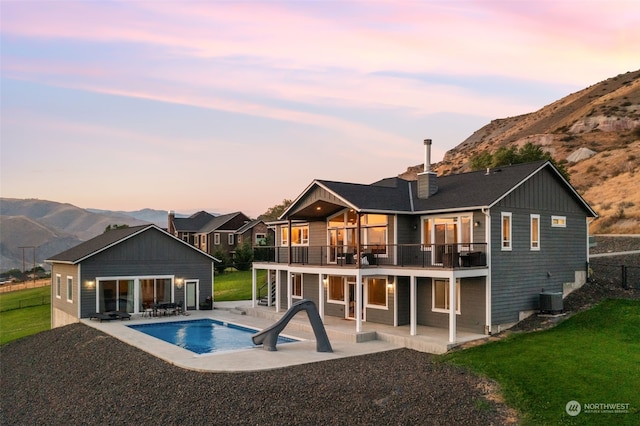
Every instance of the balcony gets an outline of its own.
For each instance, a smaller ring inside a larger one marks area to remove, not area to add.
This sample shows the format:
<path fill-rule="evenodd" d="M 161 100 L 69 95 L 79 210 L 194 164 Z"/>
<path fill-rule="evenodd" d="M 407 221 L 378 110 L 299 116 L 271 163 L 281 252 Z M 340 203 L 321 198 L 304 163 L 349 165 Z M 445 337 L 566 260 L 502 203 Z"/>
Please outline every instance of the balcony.
<path fill-rule="evenodd" d="M 447 269 L 477 267 L 486 267 L 486 243 L 461 243 L 459 244 L 435 244 L 431 245 L 419 244 L 375 245 L 371 246 L 363 245 L 360 251 L 361 257 L 360 268 L 382 267 L 443 268 Z M 289 247 L 283 246 L 260 246 L 254 248 L 254 262 L 261 263 L 295 264 L 299 265 L 345 267 L 353 268 L 358 267 L 356 247 L 342 246 L 291 246 L 291 260 L 288 256 Z"/>

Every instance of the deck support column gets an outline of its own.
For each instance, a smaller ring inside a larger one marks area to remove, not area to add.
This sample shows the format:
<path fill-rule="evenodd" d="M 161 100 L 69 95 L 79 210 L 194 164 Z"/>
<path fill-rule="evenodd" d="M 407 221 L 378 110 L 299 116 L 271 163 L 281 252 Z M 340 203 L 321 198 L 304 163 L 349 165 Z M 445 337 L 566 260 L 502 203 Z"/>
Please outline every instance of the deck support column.
<path fill-rule="evenodd" d="M 255 268 L 252 268 L 252 308 L 256 308 L 257 288 L 257 273 Z"/>
<path fill-rule="evenodd" d="M 318 309 L 319 315 L 322 321 L 324 322 L 324 295 L 325 297 L 324 290 L 324 275 L 322 274 L 318 274 L 319 293 L 318 306 L 319 304 Z"/>
<path fill-rule="evenodd" d="M 356 319 L 356 332 L 358 333 L 362 332 L 362 309 L 363 293 L 362 286 L 363 288 L 362 278 L 362 274 L 360 269 L 358 269 L 356 281 L 356 307 L 355 311 Z"/>
<path fill-rule="evenodd" d="M 268 269 L 267 272 L 267 306 L 270 307 L 272 306 L 271 296 L 272 288 L 271 274 L 272 270 Z"/>
<path fill-rule="evenodd" d="M 281 272 L 280 270 L 276 270 L 276 276 L 275 280 L 276 292 L 275 309 L 276 313 L 279 313 L 281 308 L 280 303 L 281 283 Z"/>
<path fill-rule="evenodd" d="M 456 281 L 452 273 L 449 279 L 449 343 L 456 343 L 456 308 L 457 306 Z"/>
<path fill-rule="evenodd" d="M 287 309 L 291 308 L 292 302 L 292 288 L 293 274 L 291 274 L 288 270 L 287 272 Z"/>
<path fill-rule="evenodd" d="M 415 337 L 416 333 L 417 325 L 417 307 L 416 292 L 417 294 L 416 287 L 416 277 L 412 275 L 410 278 L 410 335 Z"/>

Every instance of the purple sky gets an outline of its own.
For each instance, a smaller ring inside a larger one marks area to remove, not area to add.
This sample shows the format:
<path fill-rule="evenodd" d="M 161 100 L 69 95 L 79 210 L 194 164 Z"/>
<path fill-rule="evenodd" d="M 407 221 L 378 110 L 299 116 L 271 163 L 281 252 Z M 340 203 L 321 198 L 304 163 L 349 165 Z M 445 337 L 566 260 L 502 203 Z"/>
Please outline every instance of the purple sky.
<path fill-rule="evenodd" d="M 636 1 L 326 1 L 0 1 L 1 61 L 1 196 L 45 199 L 98 209 L 133 210 L 147 207 L 188 213 L 199 210 L 222 213 L 240 210 L 254 217 L 285 198 L 293 199 L 315 178 L 365 183 L 398 174 L 423 160 L 423 138 L 433 138 L 433 161 L 440 161 L 444 154 L 491 120 L 532 112 L 568 94 L 621 73 L 638 69 L 640 54 L 640 7 Z"/>

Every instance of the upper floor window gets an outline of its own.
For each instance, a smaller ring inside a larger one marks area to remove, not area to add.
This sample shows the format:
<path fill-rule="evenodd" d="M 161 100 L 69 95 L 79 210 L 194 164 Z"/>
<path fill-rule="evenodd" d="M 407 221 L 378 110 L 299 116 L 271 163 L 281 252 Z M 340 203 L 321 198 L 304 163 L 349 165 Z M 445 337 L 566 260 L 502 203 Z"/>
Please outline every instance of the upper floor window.
<path fill-rule="evenodd" d="M 530 219 L 530 250 L 540 250 L 540 214 L 531 214 Z"/>
<path fill-rule="evenodd" d="M 255 244 L 258 245 L 266 245 L 267 243 L 267 239 L 266 234 L 262 233 L 256 233 L 255 238 Z"/>
<path fill-rule="evenodd" d="M 360 224 L 361 229 L 360 242 L 363 246 L 364 250 L 383 255 L 387 253 L 388 235 L 388 219 L 387 215 L 375 214 L 362 214 Z M 355 247 L 357 239 L 357 214 L 354 210 L 350 209 L 329 218 L 327 226 L 329 234 L 330 246 L 344 246 Z"/>
<path fill-rule="evenodd" d="M 234 234 L 230 234 L 232 233 L 228 234 L 228 243 L 229 245 L 233 245 L 234 243 Z"/>
<path fill-rule="evenodd" d="M 292 225 L 291 240 L 291 245 L 308 245 L 309 241 L 309 225 Z M 289 234 L 289 230 L 288 226 L 283 226 L 281 229 L 281 245 L 288 245 Z"/>
<path fill-rule="evenodd" d="M 218 233 L 214 233 L 214 245 L 220 245 L 220 234 Z"/>
<path fill-rule="evenodd" d="M 73 277 L 69 276 L 67 276 L 67 301 L 72 302 L 73 300 Z"/>
<path fill-rule="evenodd" d="M 566 217 L 564 216 L 552 216 L 551 219 L 551 223 L 552 227 L 566 227 Z"/>
<path fill-rule="evenodd" d="M 502 224 L 501 229 L 501 249 L 507 251 L 512 250 L 512 213 L 508 212 L 502 212 L 501 217 Z"/>

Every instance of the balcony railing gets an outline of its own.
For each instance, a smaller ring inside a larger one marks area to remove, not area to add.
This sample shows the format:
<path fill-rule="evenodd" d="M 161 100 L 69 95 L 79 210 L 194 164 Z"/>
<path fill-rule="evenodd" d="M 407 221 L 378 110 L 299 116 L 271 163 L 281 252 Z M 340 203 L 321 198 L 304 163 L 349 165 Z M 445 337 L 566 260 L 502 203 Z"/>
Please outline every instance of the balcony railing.
<path fill-rule="evenodd" d="M 432 268 L 452 268 L 481 267 L 486 266 L 486 243 L 461 243 L 457 244 L 433 244 L 363 245 L 360 251 L 360 267 L 365 268 L 384 266 Z M 254 248 L 254 262 L 260 262 L 285 264 L 289 263 L 301 265 L 358 267 L 356 247 L 344 246 L 291 246 L 291 259 L 289 260 L 289 247 L 283 246 L 259 246 Z"/>

